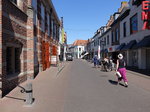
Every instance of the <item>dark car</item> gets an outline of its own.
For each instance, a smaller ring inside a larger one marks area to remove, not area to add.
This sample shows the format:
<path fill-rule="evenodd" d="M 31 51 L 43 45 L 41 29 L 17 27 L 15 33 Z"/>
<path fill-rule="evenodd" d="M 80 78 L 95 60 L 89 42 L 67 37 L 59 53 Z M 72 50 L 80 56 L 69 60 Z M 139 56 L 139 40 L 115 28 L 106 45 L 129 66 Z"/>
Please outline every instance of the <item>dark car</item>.
<path fill-rule="evenodd" d="M 72 53 L 66 53 L 66 61 L 73 61 L 73 58 Z"/>

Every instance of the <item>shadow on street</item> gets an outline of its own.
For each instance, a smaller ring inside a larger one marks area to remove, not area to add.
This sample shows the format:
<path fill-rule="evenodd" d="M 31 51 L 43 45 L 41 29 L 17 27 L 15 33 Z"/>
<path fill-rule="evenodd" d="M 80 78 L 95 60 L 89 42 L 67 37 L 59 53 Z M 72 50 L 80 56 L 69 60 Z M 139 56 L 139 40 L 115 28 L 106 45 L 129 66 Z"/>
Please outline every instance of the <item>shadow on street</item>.
<path fill-rule="evenodd" d="M 20 98 L 18 98 L 10 96 L 6 96 L 4 97 L 9 98 L 17 100 L 24 101 L 25 102 L 27 100 Z"/>
<path fill-rule="evenodd" d="M 118 85 L 118 82 L 117 81 L 109 80 L 107 81 L 113 85 Z"/>

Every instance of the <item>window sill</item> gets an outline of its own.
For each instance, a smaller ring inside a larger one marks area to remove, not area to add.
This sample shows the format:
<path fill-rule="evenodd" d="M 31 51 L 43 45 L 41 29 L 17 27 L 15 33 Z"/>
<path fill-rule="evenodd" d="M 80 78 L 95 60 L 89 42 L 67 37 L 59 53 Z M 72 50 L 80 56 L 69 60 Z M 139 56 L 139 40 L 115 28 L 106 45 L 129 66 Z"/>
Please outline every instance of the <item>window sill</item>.
<path fill-rule="evenodd" d="M 134 34 L 138 33 L 138 31 L 134 31 L 136 32 L 130 33 L 130 35 L 134 35 Z"/>

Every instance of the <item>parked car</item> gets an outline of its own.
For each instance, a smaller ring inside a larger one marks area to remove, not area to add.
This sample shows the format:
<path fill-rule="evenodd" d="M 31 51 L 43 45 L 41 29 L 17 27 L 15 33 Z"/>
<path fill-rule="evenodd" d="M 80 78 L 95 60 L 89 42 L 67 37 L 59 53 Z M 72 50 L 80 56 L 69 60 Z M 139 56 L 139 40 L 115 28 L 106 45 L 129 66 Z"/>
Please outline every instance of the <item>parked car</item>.
<path fill-rule="evenodd" d="M 72 53 L 68 52 L 67 54 L 66 52 L 66 61 L 73 61 L 73 57 Z"/>

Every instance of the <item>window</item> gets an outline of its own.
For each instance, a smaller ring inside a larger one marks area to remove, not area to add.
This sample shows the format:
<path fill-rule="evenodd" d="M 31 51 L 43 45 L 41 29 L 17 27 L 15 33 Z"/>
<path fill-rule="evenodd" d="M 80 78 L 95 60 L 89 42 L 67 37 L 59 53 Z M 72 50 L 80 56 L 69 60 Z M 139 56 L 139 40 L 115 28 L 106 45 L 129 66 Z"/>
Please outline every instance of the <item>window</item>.
<path fill-rule="evenodd" d="M 20 48 L 11 47 L 7 47 L 6 52 L 6 63 L 7 75 L 9 75 L 20 72 L 21 67 L 20 69 L 21 66 L 20 57 L 21 52 Z"/>
<path fill-rule="evenodd" d="M 59 40 L 59 26 L 57 24 L 56 29 L 56 35 L 57 33 L 56 40 L 60 41 Z M 65 32 L 65 38 L 66 36 L 65 41 L 66 43 L 67 41 L 67 34 Z"/>
<path fill-rule="evenodd" d="M 104 46 L 106 46 L 106 36 L 104 39 Z"/>
<path fill-rule="evenodd" d="M 114 34 L 115 34 L 113 30 L 112 32 L 112 43 L 114 43 Z"/>
<path fill-rule="evenodd" d="M 107 37 L 107 45 L 109 45 L 109 34 Z"/>
<path fill-rule="evenodd" d="M 123 25 L 123 36 L 126 37 L 126 22 L 124 22 Z"/>
<path fill-rule="evenodd" d="M 20 60 L 20 49 L 19 48 L 15 48 L 15 72 L 20 72 L 20 63 L 21 65 Z"/>
<path fill-rule="evenodd" d="M 119 30 L 120 29 L 116 28 L 115 33 L 115 41 L 116 43 L 119 39 Z"/>
<path fill-rule="evenodd" d="M 45 9 L 43 4 L 41 4 L 41 26 L 43 32 L 45 29 Z"/>
<path fill-rule="evenodd" d="M 51 21 L 51 37 L 53 37 L 53 29 L 54 31 L 53 24 L 53 18 Z"/>
<path fill-rule="evenodd" d="M 135 15 L 134 16 L 130 18 L 130 34 L 136 33 L 138 30 L 138 23 L 137 14 Z"/>
<path fill-rule="evenodd" d="M 49 31 L 48 30 L 48 21 L 47 17 L 48 19 L 48 14 L 46 8 L 45 9 L 45 17 L 44 21 L 45 27 L 45 32 Z"/>
<path fill-rule="evenodd" d="M 40 25 L 41 27 L 41 2 L 38 0 L 37 1 L 37 18 L 39 19 Z"/>
<path fill-rule="evenodd" d="M 34 25 L 37 25 L 37 0 L 32 0 L 32 4 L 34 11 L 33 9 L 34 13 L 33 11 L 34 16 L 33 19 Z"/>
<path fill-rule="evenodd" d="M 52 8 L 50 11 L 49 21 L 49 25 L 50 29 L 49 28 L 50 32 L 50 37 L 52 37 Z"/>
<path fill-rule="evenodd" d="M 79 48 L 79 53 L 81 50 L 81 48 Z"/>
<path fill-rule="evenodd" d="M 96 46 L 96 41 L 94 41 L 94 46 Z"/>
<path fill-rule="evenodd" d="M 138 51 L 137 50 L 133 50 L 131 53 L 132 65 L 132 66 L 137 67 L 138 65 Z"/>
<path fill-rule="evenodd" d="M 56 25 L 54 20 L 53 23 L 53 38 L 56 39 Z"/>
<path fill-rule="evenodd" d="M 47 28 L 48 32 L 49 37 L 50 35 L 50 18 L 49 20 L 50 17 L 48 13 L 47 18 L 48 30 Z"/>
<path fill-rule="evenodd" d="M 11 47 L 7 47 L 6 52 L 6 57 L 7 69 L 6 67 L 7 71 L 7 74 L 9 74 L 13 73 L 13 70 L 12 65 L 13 67 L 12 61 L 12 57 L 13 53 L 12 55 L 13 48 Z"/>
<path fill-rule="evenodd" d="M 37 0 L 32 0 L 32 5 L 35 10 L 37 9 Z"/>
<path fill-rule="evenodd" d="M 99 42 L 97 38 L 97 47 L 99 44 Z"/>

